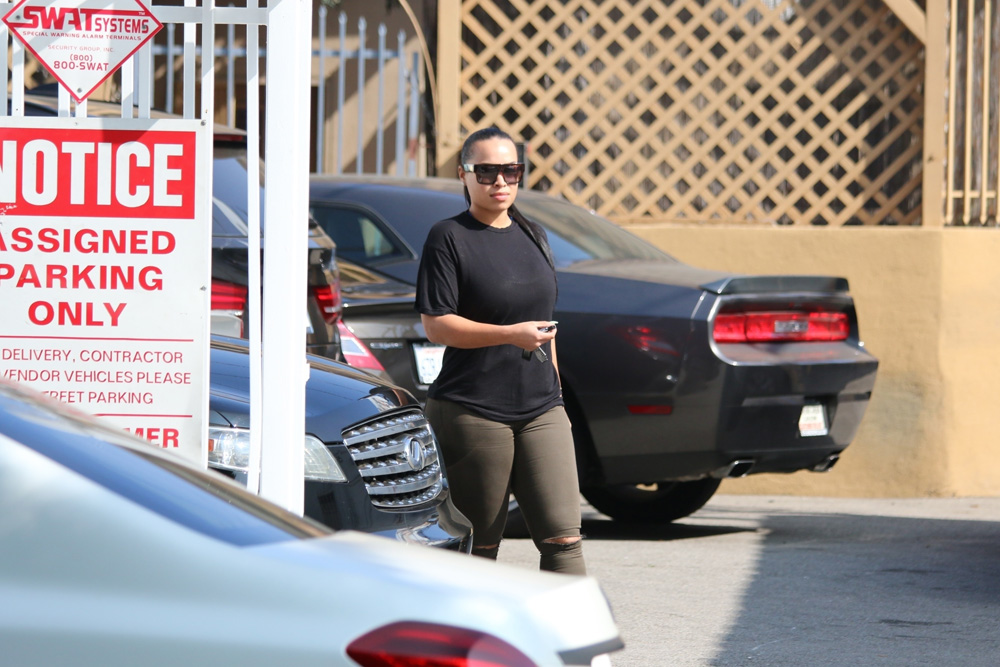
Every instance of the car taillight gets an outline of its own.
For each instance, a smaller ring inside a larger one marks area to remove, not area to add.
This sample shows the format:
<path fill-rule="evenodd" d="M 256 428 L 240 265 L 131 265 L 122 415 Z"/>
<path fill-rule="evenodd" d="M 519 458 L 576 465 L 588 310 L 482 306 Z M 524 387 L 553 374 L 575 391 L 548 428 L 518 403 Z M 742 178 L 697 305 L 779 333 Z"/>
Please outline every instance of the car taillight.
<path fill-rule="evenodd" d="M 211 286 L 211 330 L 213 334 L 219 334 L 236 337 L 242 337 L 244 329 L 244 315 L 247 305 L 248 291 L 246 286 L 213 279 Z"/>
<path fill-rule="evenodd" d="M 211 310 L 238 311 L 241 316 L 246 307 L 248 292 L 246 286 L 240 285 L 219 280 L 213 280 L 211 286 Z"/>
<path fill-rule="evenodd" d="M 482 632 L 442 625 L 420 622 L 398 622 L 377 629 L 351 642 L 346 652 L 355 662 L 363 667 L 534 667 L 535 663 L 523 653 L 503 640 Z"/>
<path fill-rule="evenodd" d="M 356 368 L 386 372 L 384 367 L 365 344 L 349 329 L 341 319 L 337 324 L 340 333 L 342 353 L 347 364 Z"/>
<path fill-rule="evenodd" d="M 714 341 L 722 343 L 808 341 L 844 341 L 849 335 L 849 326 L 847 314 L 839 312 L 766 311 L 768 312 L 723 313 L 716 316 L 713 332 Z"/>
<path fill-rule="evenodd" d="M 313 286 L 312 291 L 324 320 L 329 324 L 333 324 L 339 321 L 342 308 L 340 297 L 339 284 L 327 285 Z"/>

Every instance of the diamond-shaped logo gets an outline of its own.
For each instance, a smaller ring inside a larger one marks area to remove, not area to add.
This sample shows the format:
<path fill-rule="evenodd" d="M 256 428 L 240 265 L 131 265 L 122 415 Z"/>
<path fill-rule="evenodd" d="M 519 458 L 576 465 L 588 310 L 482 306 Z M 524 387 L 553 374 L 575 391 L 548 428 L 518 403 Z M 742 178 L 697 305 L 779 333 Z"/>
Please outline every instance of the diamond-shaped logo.
<path fill-rule="evenodd" d="M 83 101 L 163 27 L 140 0 L 22 0 L 1 19 L 24 45 L 59 81 L 78 103 Z"/>

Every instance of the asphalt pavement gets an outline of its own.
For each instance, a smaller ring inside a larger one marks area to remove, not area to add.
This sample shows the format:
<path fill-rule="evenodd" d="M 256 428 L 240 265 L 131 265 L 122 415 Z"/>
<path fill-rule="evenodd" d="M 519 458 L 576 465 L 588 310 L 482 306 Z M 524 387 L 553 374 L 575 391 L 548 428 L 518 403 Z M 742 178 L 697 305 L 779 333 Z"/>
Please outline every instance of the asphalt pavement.
<path fill-rule="evenodd" d="M 718 495 L 692 517 L 664 526 L 629 526 L 613 522 L 583 503 L 585 550 L 589 573 L 600 581 L 612 605 L 627 648 L 611 656 L 614 667 L 750 665 L 783 666 L 826 665 L 950 665 L 974 667 L 1000 665 L 1000 498 L 870 499 Z M 504 540 L 499 561 L 518 567 L 537 568 L 537 555 L 530 540 Z"/>

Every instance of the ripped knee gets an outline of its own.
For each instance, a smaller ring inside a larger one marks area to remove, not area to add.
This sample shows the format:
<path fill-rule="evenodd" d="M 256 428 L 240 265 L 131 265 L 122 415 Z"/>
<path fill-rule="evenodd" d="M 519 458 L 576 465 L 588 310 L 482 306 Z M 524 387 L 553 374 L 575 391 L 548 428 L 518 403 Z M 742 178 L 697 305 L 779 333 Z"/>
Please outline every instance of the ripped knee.
<path fill-rule="evenodd" d="M 540 556 L 540 569 L 550 571 L 581 575 L 586 574 L 582 551 L 582 536 L 569 536 L 546 539 L 537 544 Z"/>

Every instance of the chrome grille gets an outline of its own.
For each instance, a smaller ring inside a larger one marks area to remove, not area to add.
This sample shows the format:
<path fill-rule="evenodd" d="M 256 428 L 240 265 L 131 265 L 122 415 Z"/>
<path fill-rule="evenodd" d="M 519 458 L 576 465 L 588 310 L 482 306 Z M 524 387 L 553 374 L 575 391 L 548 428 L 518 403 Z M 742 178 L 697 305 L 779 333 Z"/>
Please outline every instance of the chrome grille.
<path fill-rule="evenodd" d="M 385 508 L 398 508 L 414 506 L 431 501 L 439 495 L 442 489 L 442 476 L 436 441 L 432 431 L 422 412 L 412 411 L 383 417 L 351 427 L 343 432 L 343 439 L 362 476 L 373 505 Z"/>

